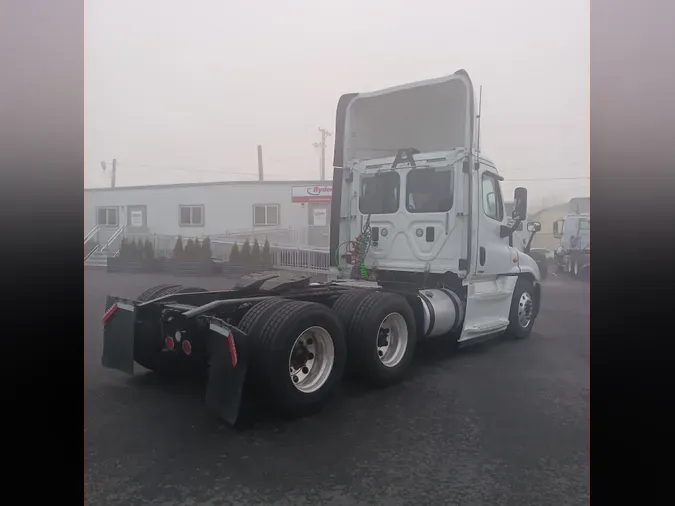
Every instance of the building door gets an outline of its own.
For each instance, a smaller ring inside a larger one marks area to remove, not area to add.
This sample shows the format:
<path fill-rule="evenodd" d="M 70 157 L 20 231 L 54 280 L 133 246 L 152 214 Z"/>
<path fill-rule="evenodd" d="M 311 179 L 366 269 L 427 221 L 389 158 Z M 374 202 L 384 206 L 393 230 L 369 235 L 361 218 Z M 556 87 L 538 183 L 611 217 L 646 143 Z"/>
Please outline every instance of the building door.
<path fill-rule="evenodd" d="M 331 203 L 308 203 L 308 245 L 316 247 L 329 247 L 330 204 Z"/>

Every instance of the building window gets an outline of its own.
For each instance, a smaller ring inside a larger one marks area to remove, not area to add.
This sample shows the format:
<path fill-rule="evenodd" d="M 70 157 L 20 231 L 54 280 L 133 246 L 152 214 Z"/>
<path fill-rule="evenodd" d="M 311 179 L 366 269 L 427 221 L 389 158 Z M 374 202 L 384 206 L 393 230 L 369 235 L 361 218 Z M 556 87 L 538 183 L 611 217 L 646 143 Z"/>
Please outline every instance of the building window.
<path fill-rule="evenodd" d="M 97 209 L 97 225 L 105 227 L 119 227 L 118 211 L 118 207 L 101 207 Z"/>
<path fill-rule="evenodd" d="M 146 227 L 147 225 L 147 210 L 146 206 L 136 205 L 127 206 L 127 227 L 137 228 Z"/>
<path fill-rule="evenodd" d="M 504 207 L 499 184 L 497 178 L 489 174 L 485 173 L 482 177 L 482 196 L 484 213 L 488 217 L 497 221 L 501 222 L 504 216 Z"/>
<path fill-rule="evenodd" d="M 253 205 L 253 226 L 276 226 L 280 224 L 279 215 L 279 204 L 267 204 L 263 205 Z"/>
<path fill-rule="evenodd" d="M 204 205 L 180 205 L 180 226 L 204 226 Z"/>

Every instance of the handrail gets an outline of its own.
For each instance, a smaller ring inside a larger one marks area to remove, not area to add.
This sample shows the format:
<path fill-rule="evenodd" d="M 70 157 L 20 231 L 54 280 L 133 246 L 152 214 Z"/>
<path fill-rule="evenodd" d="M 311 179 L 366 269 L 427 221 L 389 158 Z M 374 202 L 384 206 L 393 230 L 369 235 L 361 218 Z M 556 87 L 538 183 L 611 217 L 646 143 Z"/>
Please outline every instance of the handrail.
<path fill-rule="evenodd" d="M 86 260 L 96 252 L 99 250 L 99 245 L 96 245 L 95 247 L 91 249 L 88 253 L 85 254 L 84 260 L 86 263 Z"/>
<path fill-rule="evenodd" d="M 100 226 L 97 225 L 88 233 L 84 236 L 84 242 L 85 244 L 100 230 Z"/>
<path fill-rule="evenodd" d="M 111 245 L 111 243 L 121 235 L 124 231 L 124 227 L 123 225 L 119 227 L 100 249 L 101 252 L 105 252 L 107 248 Z"/>

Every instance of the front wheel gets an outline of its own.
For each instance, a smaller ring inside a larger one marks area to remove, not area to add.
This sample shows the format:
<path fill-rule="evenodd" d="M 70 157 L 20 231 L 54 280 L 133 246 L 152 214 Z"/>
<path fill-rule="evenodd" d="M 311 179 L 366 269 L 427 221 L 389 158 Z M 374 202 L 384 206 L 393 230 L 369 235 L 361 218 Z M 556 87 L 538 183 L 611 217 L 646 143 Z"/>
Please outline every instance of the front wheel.
<path fill-rule="evenodd" d="M 521 339 L 528 337 L 531 333 L 535 322 L 535 293 L 533 283 L 527 279 L 523 278 L 519 278 L 514 291 L 511 306 L 509 318 L 509 325 L 506 332 L 507 336 L 512 338 Z"/>

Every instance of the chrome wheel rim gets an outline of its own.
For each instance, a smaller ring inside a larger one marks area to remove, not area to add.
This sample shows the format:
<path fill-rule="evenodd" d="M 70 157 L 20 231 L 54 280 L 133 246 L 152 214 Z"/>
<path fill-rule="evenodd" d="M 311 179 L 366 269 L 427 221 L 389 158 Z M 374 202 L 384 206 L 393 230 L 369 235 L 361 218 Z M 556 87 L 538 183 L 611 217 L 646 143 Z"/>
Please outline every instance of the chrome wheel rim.
<path fill-rule="evenodd" d="M 532 321 L 532 314 L 533 300 L 531 294 L 528 292 L 524 292 L 521 296 L 519 300 L 518 307 L 518 321 L 520 326 L 524 329 L 530 325 Z"/>
<path fill-rule="evenodd" d="M 330 333 L 322 327 L 315 326 L 307 329 L 301 333 L 295 341 L 289 356 L 289 373 L 291 381 L 297 390 L 307 394 L 319 390 L 327 381 L 332 370 L 335 359 L 335 349 Z"/>
<path fill-rule="evenodd" d="M 378 329 L 377 338 L 377 351 L 378 357 L 384 366 L 389 367 L 394 367 L 398 365 L 405 355 L 407 348 L 409 335 L 407 325 L 403 316 L 398 313 L 389 313 L 383 320 Z"/>

